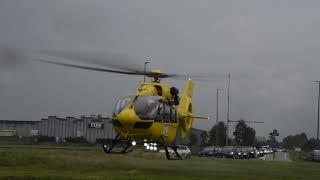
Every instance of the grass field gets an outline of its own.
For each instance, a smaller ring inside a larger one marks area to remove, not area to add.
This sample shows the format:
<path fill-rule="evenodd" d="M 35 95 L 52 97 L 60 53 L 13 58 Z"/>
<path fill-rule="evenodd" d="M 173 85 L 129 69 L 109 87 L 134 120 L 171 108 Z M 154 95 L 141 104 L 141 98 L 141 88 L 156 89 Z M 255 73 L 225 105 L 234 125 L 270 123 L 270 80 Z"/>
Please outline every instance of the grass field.
<path fill-rule="evenodd" d="M 42 146 L 39 150 L 37 146 L 21 147 L 17 148 L 0 148 L 0 178 L 3 179 L 162 179 L 257 179 L 320 179 L 320 163 L 306 162 L 274 162 L 258 160 L 238 160 L 226 159 L 204 158 L 193 157 L 189 160 L 177 161 L 167 161 L 164 156 L 158 153 L 143 153 L 140 151 L 135 151 L 127 155 L 106 155 L 101 149 L 95 148 L 85 148 L 78 150 L 74 148 L 66 149 L 48 149 Z"/>

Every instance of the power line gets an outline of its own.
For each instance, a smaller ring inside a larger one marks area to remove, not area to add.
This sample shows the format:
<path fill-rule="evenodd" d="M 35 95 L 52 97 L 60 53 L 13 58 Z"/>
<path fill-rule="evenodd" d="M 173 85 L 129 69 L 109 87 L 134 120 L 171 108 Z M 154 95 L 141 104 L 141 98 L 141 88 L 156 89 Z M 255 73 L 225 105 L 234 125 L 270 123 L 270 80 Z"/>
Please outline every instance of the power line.
<path fill-rule="evenodd" d="M 245 121 L 243 122 L 250 123 L 263 123 L 265 122 L 259 121 Z M 239 122 L 242 120 L 229 120 L 229 122 Z"/>

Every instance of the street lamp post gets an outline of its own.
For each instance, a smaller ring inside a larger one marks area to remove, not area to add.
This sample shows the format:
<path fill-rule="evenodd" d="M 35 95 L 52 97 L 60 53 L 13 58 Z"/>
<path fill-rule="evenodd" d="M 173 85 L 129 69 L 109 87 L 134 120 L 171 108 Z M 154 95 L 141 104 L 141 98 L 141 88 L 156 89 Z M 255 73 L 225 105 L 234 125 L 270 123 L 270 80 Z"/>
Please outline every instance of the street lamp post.
<path fill-rule="evenodd" d="M 146 77 L 147 65 L 148 64 L 151 62 L 147 61 L 145 62 L 144 63 L 144 74 L 145 72 L 144 79 L 144 83 L 146 81 Z"/>
<path fill-rule="evenodd" d="M 217 99 L 216 104 L 217 102 L 216 107 L 216 146 L 218 146 L 218 130 L 217 132 L 218 128 L 218 124 L 219 120 L 218 121 L 219 115 L 218 117 L 219 108 L 218 110 L 219 102 L 219 91 L 223 90 L 221 89 L 223 88 L 218 88 L 216 91 L 216 97 Z"/>
<path fill-rule="evenodd" d="M 216 92 L 216 93 L 217 98 L 216 96 L 217 100 L 216 104 L 217 102 L 216 107 L 216 123 L 220 122 L 219 121 L 218 118 L 219 118 L 218 114 L 219 110 L 218 112 L 219 97 L 219 91 L 224 90 L 222 88 L 218 88 Z"/>
<path fill-rule="evenodd" d="M 317 113 L 317 141 L 319 141 L 319 118 L 320 114 L 319 109 L 320 111 L 319 107 L 320 101 L 320 81 L 313 81 L 317 83 L 318 83 L 318 105 L 317 110 L 318 108 Z"/>
<path fill-rule="evenodd" d="M 229 115 L 230 117 L 230 82 L 231 76 L 229 72 L 228 74 L 228 97 L 227 101 L 228 99 L 227 106 L 227 118 L 226 127 L 227 125 L 226 129 L 227 127 L 226 136 L 226 146 L 228 146 L 228 126 L 230 119 Z"/>

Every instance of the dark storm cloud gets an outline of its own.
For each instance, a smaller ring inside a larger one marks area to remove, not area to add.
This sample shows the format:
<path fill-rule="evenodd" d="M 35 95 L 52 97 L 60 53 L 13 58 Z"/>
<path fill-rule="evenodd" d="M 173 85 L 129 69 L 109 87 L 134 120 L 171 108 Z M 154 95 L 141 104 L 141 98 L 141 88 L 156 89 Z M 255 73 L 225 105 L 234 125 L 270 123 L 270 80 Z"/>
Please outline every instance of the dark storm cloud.
<path fill-rule="evenodd" d="M 231 88 L 231 119 L 245 118 L 249 120 L 264 121 L 264 124 L 255 125 L 258 135 L 266 135 L 273 129 L 277 128 L 282 136 L 304 131 L 313 137 L 315 133 L 315 120 L 316 86 L 310 83 L 320 77 L 319 67 L 320 27 L 320 15 L 319 11 L 320 1 L 198 1 L 82 1 L 38 1 L 34 0 L 18 1 L 2 0 L 0 4 L 0 46 L 40 49 L 55 49 L 102 52 L 108 51 L 126 54 L 135 58 L 133 64 L 143 64 L 147 57 L 152 57 L 151 67 L 157 67 L 166 72 L 193 73 L 212 73 L 225 74 L 229 71 L 232 75 Z M 128 94 L 133 94 L 141 78 L 91 72 L 47 65 L 33 62 L 18 70 L 1 70 L 0 85 L 1 90 L 0 99 L 1 118 L 18 119 L 38 119 L 48 114 L 69 115 L 111 112 L 114 103 L 118 97 Z M 226 102 L 226 81 L 214 81 L 197 83 L 194 101 L 197 113 L 212 114 L 215 110 L 215 89 L 222 87 L 220 120 L 225 120 Z M 198 121 L 194 125 L 199 128 L 209 128 L 214 122 Z M 184 81 L 166 80 L 179 87 L 183 87 Z"/>

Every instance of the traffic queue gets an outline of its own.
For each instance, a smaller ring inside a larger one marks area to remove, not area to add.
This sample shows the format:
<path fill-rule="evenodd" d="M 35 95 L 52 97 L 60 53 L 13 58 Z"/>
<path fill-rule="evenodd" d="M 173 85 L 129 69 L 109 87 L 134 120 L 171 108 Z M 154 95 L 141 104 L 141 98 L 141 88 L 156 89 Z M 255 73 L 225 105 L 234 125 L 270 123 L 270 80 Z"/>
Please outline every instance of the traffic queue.
<path fill-rule="evenodd" d="M 226 158 L 241 159 L 245 159 L 256 158 L 261 157 L 268 154 L 272 154 L 273 152 L 273 150 L 269 148 L 264 148 L 258 149 L 254 147 L 250 147 L 232 146 L 219 147 L 215 146 L 210 146 L 205 148 L 201 151 L 198 154 L 199 157 L 211 157 Z"/>

